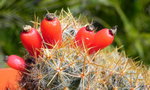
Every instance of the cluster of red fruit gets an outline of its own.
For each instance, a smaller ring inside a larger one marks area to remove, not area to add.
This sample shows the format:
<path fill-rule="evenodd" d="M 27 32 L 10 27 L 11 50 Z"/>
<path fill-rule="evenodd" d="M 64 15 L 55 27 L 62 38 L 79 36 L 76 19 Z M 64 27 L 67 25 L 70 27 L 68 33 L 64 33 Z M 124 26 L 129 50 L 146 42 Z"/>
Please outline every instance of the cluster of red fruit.
<path fill-rule="evenodd" d="M 57 44 L 59 47 L 63 41 L 62 36 L 63 31 L 62 33 L 61 25 L 57 17 L 54 16 L 54 14 L 48 13 L 42 21 L 40 27 L 41 33 L 42 35 L 34 28 L 28 25 L 24 27 L 24 28 L 20 35 L 21 40 L 23 45 L 29 53 L 30 55 L 34 57 L 38 57 L 40 55 L 41 51 L 40 49 L 44 47 L 51 49 L 53 48 L 53 46 Z M 92 54 L 106 47 L 112 43 L 114 39 L 114 36 L 116 32 L 116 28 L 110 29 L 105 28 L 95 33 L 93 25 L 88 25 L 86 26 L 81 28 L 77 33 L 75 37 L 75 44 L 80 47 L 82 48 L 85 47 L 89 49 L 88 52 L 90 54 Z M 14 55 L 9 55 L 7 59 L 7 64 L 11 67 L 18 70 L 23 71 L 25 70 L 26 66 L 25 60 L 22 58 L 18 56 Z"/>

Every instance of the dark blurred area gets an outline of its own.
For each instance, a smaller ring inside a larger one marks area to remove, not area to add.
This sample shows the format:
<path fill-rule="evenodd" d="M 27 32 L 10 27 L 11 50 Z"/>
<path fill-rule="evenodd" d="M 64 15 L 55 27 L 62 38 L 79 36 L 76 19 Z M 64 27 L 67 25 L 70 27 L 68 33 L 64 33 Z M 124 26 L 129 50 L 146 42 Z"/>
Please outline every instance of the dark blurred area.
<path fill-rule="evenodd" d="M 121 51 L 125 50 L 126 53 L 128 57 L 135 58 L 137 57 L 137 60 L 141 60 L 146 64 L 150 64 L 150 1 L 148 0 L 0 0 L 0 63 L 3 63 L 3 57 L 6 55 L 16 54 L 21 56 L 25 54 L 24 52 L 24 48 L 23 48 L 19 38 L 19 34 L 22 30 L 22 26 L 28 24 L 32 25 L 31 21 L 35 20 L 35 15 L 39 17 L 40 21 L 42 19 L 47 12 L 47 10 L 50 12 L 61 11 L 61 9 L 68 10 L 68 7 L 75 17 L 78 17 L 80 14 L 87 17 L 89 21 L 94 21 L 95 25 L 100 29 L 104 27 L 110 28 L 116 25 L 118 25 L 118 30 L 117 35 L 113 44 L 114 47 L 118 47 L 122 46 Z M 1 68 L 3 64 L 0 64 Z"/>

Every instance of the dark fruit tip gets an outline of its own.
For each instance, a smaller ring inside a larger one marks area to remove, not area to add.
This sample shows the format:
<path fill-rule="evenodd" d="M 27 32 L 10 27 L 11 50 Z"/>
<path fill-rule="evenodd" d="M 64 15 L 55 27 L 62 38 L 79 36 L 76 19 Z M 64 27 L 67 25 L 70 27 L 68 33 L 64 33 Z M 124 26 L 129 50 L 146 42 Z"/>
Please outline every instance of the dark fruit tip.
<path fill-rule="evenodd" d="M 25 32 L 29 32 L 32 27 L 29 25 L 24 25 L 23 28 L 24 33 Z"/>
<path fill-rule="evenodd" d="M 117 31 L 118 25 L 114 25 L 116 26 L 113 26 L 110 30 L 113 36 L 114 35 L 115 35 Z"/>
<path fill-rule="evenodd" d="M 90 31 L 94 31 L 95 29 L 94 25 L 90 24 L 86 26 L 86 30 Z"/>
<path fill-rule="evenodd" d="M 8 60 L 8 56 L 6 56 L 8 55 L 4 56 L 4 60 L 3 60 L 6 64 Z"/>
<path fill-rule="evenodd" d="M 56 16 L 55 15 L 54 13 L 47 13 L 45 17 L 47 20 L 54 20 Z"/>

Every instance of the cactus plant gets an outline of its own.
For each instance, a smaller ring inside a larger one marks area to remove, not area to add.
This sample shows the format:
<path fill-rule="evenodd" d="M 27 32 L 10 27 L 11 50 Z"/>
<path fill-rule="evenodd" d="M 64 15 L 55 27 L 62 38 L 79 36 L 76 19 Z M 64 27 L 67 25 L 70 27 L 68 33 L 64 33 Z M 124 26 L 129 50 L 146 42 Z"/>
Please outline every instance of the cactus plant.
<path fill-rule="evenodd" d="M 59 48 L 58 49 L 57 44 L 52 48 L 54 49 L 45 48 L 41 48 L 41 54 L 38 58 L 34 58 L 31 63 L 30 61 L 28 64 L 27 72 L 22 72 L 22 77 L 20 81 L 19 82 L 20 87 L 27 90 L 149 90 L 150 88 L 150 70 L 140 63 L 139 62 L 135 62 L 130 58 L 127 57 L 124 53 L 125 52 L 118 52 L 118 48 L 114 48 L 109 50 L 107 49 L 101 50 L 91 55 L 88 54 L 88 49 L 84 47 L 84 50 L 77 46 L 75 46 L 74 37 L 77 32 L 81 27 L 86 25 L 89 22 L 84 22 L 80 19 L 75 19 L 70 12 L 65 12 L 67 11 L 62 10 L 59 16 L 59 19 L 61 23 L 61 25 L 63 29 L 63 42 Z M 32 59 L 27 59 L 26 62 L 31 60 Z M 25 58 L 31 57 L 27 55 L 27 57 Z"/>

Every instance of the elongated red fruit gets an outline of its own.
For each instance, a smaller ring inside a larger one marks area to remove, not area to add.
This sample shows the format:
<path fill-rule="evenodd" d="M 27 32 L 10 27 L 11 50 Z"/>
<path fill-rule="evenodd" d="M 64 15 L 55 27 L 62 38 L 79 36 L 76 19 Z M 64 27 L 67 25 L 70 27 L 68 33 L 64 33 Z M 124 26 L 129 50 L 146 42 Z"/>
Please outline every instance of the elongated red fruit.
<path fill-rule="evenodd" d="M 41 37 L 37 30 L 28 25 L 26 25 L 20 35 L 20 38 L 23 45 L 29 53 L 31 56 L 36 56 L 37 57 L 40 53 L 40 48 L 42 48 L 43 44 L 42 38 Z"/>
<path fill-rule="evenodd" d="M 16 55 L 11 55 L 5 58 L 7 59 L 5 60 L 8 66 L 9 66 L 14 69 L 22 71 L 24 71 L 26 66 L 24 59 Z"/>
<path fill-rule="evenodd" d="M 111 29 L 109 29 L 105 28 L 99 31 L 95 34 L 93 42 L 91 46 L 93 48 L 91 48 L 89 53 L 91 54 L 97 52 L 97 51 L 102 49 L 110 45 L 110 43 L 111 45 L 114 39 L 115 34 L 117 30 L 117 27 L 116 26 Z"/>
<path fill-rule="evenodd" d="M 44 39 L 44 40 L 47 44 L 48 48 L 53 48 L 54 45 L 58 44 L 58 45 L 62 43 L 62 31 L 60 23 L 57 17 L 53 16 L 55 15 L 51 13 L 47 13 L 49 14 L 46 14 L 45 18 L 42 20 L 41 25 L 41 29 L 42 35 Z"/>
<path fill-rule="evenodd" d="M 94 32 L 94 26 L 92 25 L 87 25 L 86 27 L 82 27 L 77 33 L 75 37 L 75 41 L 78 46 L 83 47 L 83 44 L 86 48 L 90 48 L 90 47 L 93 41 L 95 33 Z"/>

